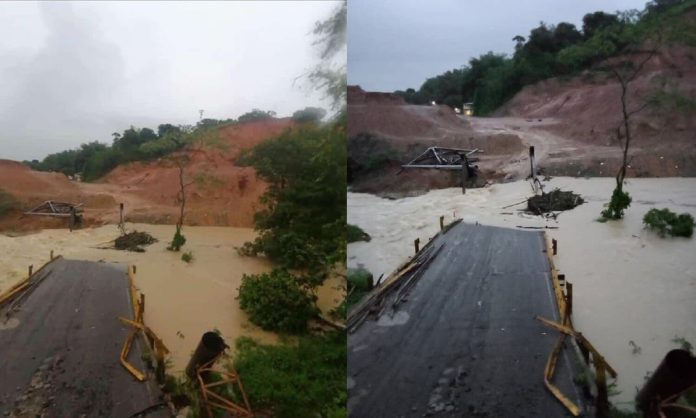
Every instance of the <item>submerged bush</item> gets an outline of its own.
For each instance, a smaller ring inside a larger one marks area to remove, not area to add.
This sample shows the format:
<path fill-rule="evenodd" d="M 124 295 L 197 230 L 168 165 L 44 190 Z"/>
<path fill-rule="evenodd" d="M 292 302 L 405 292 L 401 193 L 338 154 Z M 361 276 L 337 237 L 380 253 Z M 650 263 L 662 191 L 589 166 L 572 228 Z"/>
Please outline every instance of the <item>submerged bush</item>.
<path fill-rule="evenodd" d="M 622 219 L 624 214 L 624 210 L 630 206 L 632 200 L 628 192 L 624 192 L 621 188 L 617 187 L 614 190 L 609 204 L 607 208 L 602 211 L 601 215 L 606 219 Z"/>
<path fill-rule="evenodd" d="M 683 213 L 678 215 L 666 208 L 660 209 L 653 208 L 644 215 L 643 222 L 646 227 L 657 232 L 662 238 L 668 234 L 674 236 L 690 237 L 693 235 L 694 219 L 689 213 Z"/>
<path fill-rule="evenodd" d="M 170 244 L 167 248 L 168 250 L 173 251 L 180 251 L 181 247 L 185 246 L 186 240 L 185 236 L 181 233 L 181 227 L 177 226 L 176 231 Z"/>
<path fill-rule="evenodd" d="M 239 289 L 238 299 L 241 307 L 249 316 L 251 322 L 266 330 L 293 333 L 301 333 L 307 330 L 307 321 L 319 312 L 314 303 L 316 297 L 310 293 L 287 271 L 277 269 L 269 273 L 254 275 L 243 275 L 242 284 Z"/>
<path fill-rule="evenodd" d="M 194 259 L 193 253 L 190 251 L 186 252 L 184 252 L 181 257 L 181 260 L 187 263 L 189 263 L 193 261 Z"/>
<path fill-rule="evenodd" d="M 347 242 L 350 243 L 360 241 L 364 241 L 369 242 L 371 239 L 370 235 L 368 234 L 357 225 L 347 224 Z"/>

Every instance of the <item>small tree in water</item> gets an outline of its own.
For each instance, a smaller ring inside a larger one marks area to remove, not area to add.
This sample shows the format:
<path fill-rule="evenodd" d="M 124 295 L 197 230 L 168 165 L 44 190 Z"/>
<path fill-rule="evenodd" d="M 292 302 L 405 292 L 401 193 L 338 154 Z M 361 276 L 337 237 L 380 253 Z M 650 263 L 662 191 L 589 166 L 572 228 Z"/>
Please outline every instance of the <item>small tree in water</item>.
<path fill-rule="evenodd" d="M 607 208 L 603 210 L 601 214 L 604 219 L 619 219 L 623 218 L 624 212 L 630 205 L 632 200 L 628 192 L 623 191 L 624 182 L 628 165 L 628 153 L 632 138 L 630 126 L 630 120 L 631 116 L 641 111 L 651 103 L 647 101 L 642 105 L 630 111 L 627 98 L 629 85 L 639 74 L 645 65 L 657 52 L 657 46 L 656 46 L 646 53 L 646 54 L 636 67 L 631 60 L 623 61 L 620 67 L 609 68 L 610 70 L 619 83 L 621 90 L 621 98 L 622 122 L 625 140 L 623 144 L 623 149 L 622 162 L 616 177 L 616 186 L 614 190 L 609 204 Z M 621 127 L 617 131 L 617 135 L 621 140 Z M 659 45 L 659 40 L 654 44 Z"/>
<path fill-rule="evenodd" d="M 181 247 L 185 245 L 186 239 L 185 237 L 181 232 L 183 225 L 184 213 L 186 201 L 186 187 L 191 183 L 184 183 L 184 174 L 185 166 L 189 159 L 186 155 L 180 155 L 172 158 L 178 169 L 179 177 L 179 191 L 177 195 L 177 201 L 180 206 L 179 218 L 176 225 L 176 231 L 170 244 L 166 249 L 173 251 L 180 251 Z"/>

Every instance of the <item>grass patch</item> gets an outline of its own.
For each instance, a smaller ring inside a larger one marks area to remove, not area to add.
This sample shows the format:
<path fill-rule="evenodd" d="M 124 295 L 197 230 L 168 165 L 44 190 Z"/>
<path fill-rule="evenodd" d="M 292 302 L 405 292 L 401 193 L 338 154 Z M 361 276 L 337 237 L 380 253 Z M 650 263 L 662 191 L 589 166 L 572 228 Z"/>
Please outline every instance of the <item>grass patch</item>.
<path fill-rule="evenodd" d="M 236 342 L 236 353 L 234 365 L 241 378 L 253 408 L 258 411 L 269 410 L 273 416 L 280 418 L 315 417 L 337 418 L 346 416 L 346 403 L 347 399 L 346 384 L 346 335 L 342 332 L 333 332 L 325 335 L 300 337 L 296 344 L 262 345 L 247 337 L 241 337 Z"/>
<path fill-rule="evenodd" d="M 370 235 L 368 234 L 357 225 L 347 224 L 347 242 L 350 243 L 360 241 L 364 241 L 369 242 L 371 239 Z"/>
<path fill-rule="evenodd" d="M 690 237 L 693 235 L 694 219 L 689 213 L 683 213 L 678 215 L 666 208 L 660 209 L 653 208 L 644 215 L 643 222 L 646 227 L 657 232 L 660 237 L 673 236 Z"/>

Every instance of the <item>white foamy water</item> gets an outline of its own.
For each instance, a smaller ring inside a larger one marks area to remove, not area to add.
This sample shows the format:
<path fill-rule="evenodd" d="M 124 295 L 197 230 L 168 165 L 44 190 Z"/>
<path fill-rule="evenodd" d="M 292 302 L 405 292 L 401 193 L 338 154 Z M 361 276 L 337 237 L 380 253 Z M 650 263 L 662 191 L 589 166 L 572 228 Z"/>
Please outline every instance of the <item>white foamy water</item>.
<path fill-rule="evenodd" d="M 518 213 L 527 203 L 507 208 L 503 207 L 523 201 L 532 193 L 528 182 L 500 183 L 484 189 L 469 189 L 464 196 L 459 188 L 432 191 L 424 195 L 396 200 L 383 199 L 373 195 L 348 193 L 348 222 L 362 227 L 372 238 L 371 242 L 350 244 L 348 248 L 348 263 L 351 268 L 362 264 L 377 277 L 388 274 L 414 252 L 413 241 L 419 237 L 422 245 L 439 230 L 439 217 L 444 214 L 446 223 L 461 217 L 467 222 L 515 228 L 519 226 L 554 226 L 560 229 L 546 230 L 550 236 L 558 240 L 558 254 L 555 258 L 556 266 L 574 286 L 574 323 L 618 372 L 617 387 L 621 393 L 611 398 L 619 407 L 630 408 L 638 386 L 642 387 L 645 374 L 654 370 L 668 350 L 677 346 L 671 341 L 676 335 L 696 343 L 696 239 L 674 238 L 663 239 L 643 228 L 642 217 L 652 207 L 666 207 L 679 213 L 687 212 L 696 217 L 696 178 L 629 179 L 626 188 L 634 200 L 623 220 L 603 224 L 596 221 L 616 182 L 611 178 L 580 179 L 560 177 L 547 182 L 547 191 L 556 187 L 581 194 L 587 203 L 559 215 L 557 221 L 545 221 L 539 217 Z M 640 348 L 640 354 L 633 354 L 631 340 Z M 543 371 L 539 370 L 540 382 Z"/>

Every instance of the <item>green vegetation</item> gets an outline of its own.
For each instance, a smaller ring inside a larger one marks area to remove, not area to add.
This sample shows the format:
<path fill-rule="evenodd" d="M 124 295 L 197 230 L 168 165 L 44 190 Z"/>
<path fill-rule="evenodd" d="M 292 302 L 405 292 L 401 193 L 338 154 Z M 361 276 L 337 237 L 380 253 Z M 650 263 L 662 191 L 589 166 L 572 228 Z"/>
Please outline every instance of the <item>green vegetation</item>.
<path fill-rule="evenodd" d="M 347 224 L 347 241 L 348 243 L 360 241 L 364 241 L 369 242 L 371 239 L 370 235 L 363 231 L 358 225 Z"/>
<path fill-rule="evenodd" d="M 646 227 L 657 232 L 662 238 L 667 235 L 676 236 L 689 237 L 693 236 L 694 220 L 693 216 L 687 213 L 683 213 L 678 215 L 666 208 L 660 209 L 653 208 L 644 215 L 643 222 Z"/>
<path fill-rule="evenodd" d="M 347 307 L 349 307 L 360 301 L 374 286 L 374 279 L 372 273 L 363 268 L 358 268 L 356 269 L 348 269 L 347 279 L 348 287 Z"/>
<path fill-rule="evenodd" d="M 606 209 L 603 210 L 601 214 L 603 221 L 622 219 L 624 214 L 625 209 L 629 207 L 632 200 L 628 192 L 623 192 L 621 184 L 614 189 L 611 199 Z"/>
<path fill-rule="evenodd" d="M 586 14 L 583 18 L 583 25 L 580 30 L 572 24 L 564 22 L 553 25 L 542 23 L 531 31 L 526 38 L 519 35 L 512 39 L 515 43 L 515 52 L 512 57 L 490 52 L 470 60 L 468 65 L 444 73 L 426 80 L 418 90 L 412 88 L 394 92 L 410 103 L 426 104 L 432 101 L 454 107 L 460 107 L 465 102 L 473 102 L 475 115 L 486 115 L 497 109 L 525 86 L 548 78 L 573 76 L 593 67 L 608 58 L 618 55 L 628 44 L 640 44 L 646 39 L 658 34 L 666 42 L 678 41 L 690 45 L 696 45 L 696 26 L 681 17 L 687 9 L 696 7 L 694 0 L 657 0 L 648 3 L 642 12 L 635 11 L 619 12 L 615 14 L 597 12 Z"/>
<path fill-rule="evenodd" d="M 336 68 L 333 58 L 346 44 L 346 3 L 342 1 L 329 19 L 317 23 L 314 32 L 321 59 L 308 76 L 315 89 L 323 90 L 340 112 L 328 123 L 320 124 L 319 113 L 306 109 L 293 115 L 296 121 L 312 123 L 286 131 L 278 137 L 257 146 L 238 159 L 238 163 L 253 166 L 259 176 L 270 185 L 261 200 L 265 209 L 255 215 L 255 227 L 260 236 L 239 250 L 243 255 L 263 254 L 278 264 L 279 268 L 268 274 L 244 276 L 238 299 L 252 321 L 266 328 L 282 332 L 303 333 L 307 330 L 307 321 L 318 313 L 314 291 L 335 267 L 339 271 L 345 266 L 346 228 L 346 160 L 345 65 Z M 347 416 L 346 365 L 346 333 L 332 331 L 316 335 L 305 334 L 274 346 L 261 345 L 248 338 L 238 339 L 234 365 L 242 379 L 252 405 L 259 416 L 292 417 L 343 418 Z"/>
<path fill-rule="evenodd" d="M 167 248 L 168 250 L 178 252 L 181 248 L 186 242 L 186 238 L 181 232 L 182 227 L 179 225 L 177 225 L 175 233 L 172 240 Z"/>
<path fill-rule="evenodd" d="M 371 171 L 380 169 L 390 164 L 399 165 L 403 162 L 399 160 L 404 157 L 397 151 L 385 140 L 371 134 L 362 133 L 350 138 L 348 142 L 348 181 L 351 182 L 364 175 L 369 176 Z"/>
<path fill-rule="evenodd" d="M 266 120 L 274 118 L 277 114 L 273 111 L 265 111 L 258 109 L 253 109 L 253 110 L 242 115 L 238 119 L 239 123 L 245 122 L 258 121 L 262 120 Z"/>
<path fill-rule="evenodd" d="M 120 164 L 137 161 L 149 161 L 164 157 L 197 142 L 214 143 L 216 130 L 221 127 L 241 123 L 275 118 L 275 112 L 255 109 L 242 115 L 237 120 L 231 119 L 221 120 L 208 118 L 202 119 L 194 126 L 186 125 L 160 124 L 156 132 L 150 128 L 137 128 L 132 126 L 120 133 L 114 131 L 112 144 L 110 145 L 94 141 L 82 144 L 79 148 L 50 154 L 41 161 L 35 160 L 23 162 L 33 169 L 41 171 L 57 171 L 69 176 L 81 174 L 83 181 L 93 181 L 103 176 Z M 307 108 L 296 113 L 301 123 L 307 122 L 317 115 L 322 115 L 323 109 L 315 108 Z"/>
<path fill-rule="evenodd" d="M 307 329 L 307 321 L 318 313 L 315 303 L 316 297 L 312 294 L 292 275 L 286 271 L 280 269 L 276 269 L 269 273 L 254 275 L 244 275 L 239 290 L 238 299 L 241 307 L 249 316 L 250 321 L 266 330 L 277 331 L 285 333 L 304 333 Z"/>
<path fill-rule="evenodd" d="M 261 233 L 253 243 L 247 243 L 239 252 L 248 255 L 263 254 L 283 267 L 290 269 L 308 269 L 310 274 L 316 278 L 316 284 L 321 283 L 328 268 L 335 263 L 344 261 L 346 241 L 346 147 L 345 120 L 322 126 L 310 125 L 287 130 L 278 137 L 260 144 L 238 159 L 238 164 L 254 166 L 258 175 L 270 185 L 261 200 L 267 207 L 255 215 L 255 228 Z"/>
<path fill-rule="evenodd" d="M 0 190 L 0 217 L 1 217 L 12 211 L 20 208 L 19 201 L 11 194 L 1 189 Z"/>
<path fill-rule="evenodd" d="M 324 109 L 312 107 L 306 107 L 305 109 L 296 111 L 292 116 L 292 119 L 299 123 L 318 123 L 325 117 L 326 113 Z"/>
<path fill-rule="evenodd" d="M 344 332 L 333 332 L 320 336 L 308 336 L 300 337 L 296 344 L 272 345 L 261 345 L 248 338 L 242 337 L 236 341 L 236 354 L 234 364 L 237 372 L 241 375 L 252 405 L 258 411 L 269 410 L 273 416 L 280 418 L 311 417 L 337 418 L 346 416 L 346 337 Z"/>
<path fill-rule="evenodd" d="M 191 263 L 194 259 L 193 253 L 190 251 L 186 251 L 188 252 L 184 252 L 181 257 L 181 260 L 187 263 Z"/>

